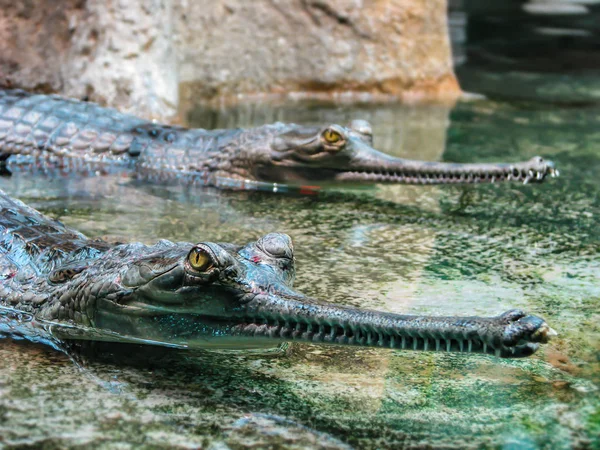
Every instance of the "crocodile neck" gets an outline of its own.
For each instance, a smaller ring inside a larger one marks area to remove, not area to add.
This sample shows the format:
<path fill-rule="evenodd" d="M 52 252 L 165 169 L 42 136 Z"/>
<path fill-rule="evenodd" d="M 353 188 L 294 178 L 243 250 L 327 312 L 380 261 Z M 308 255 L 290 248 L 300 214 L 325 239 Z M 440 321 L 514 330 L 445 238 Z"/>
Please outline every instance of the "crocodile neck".
<path fill-rule="evenodd" d="M 67 277 L 83 269 L 90 262 L 102 256 L 112 248 L 111 244 L 98 239 L 89 239 L 80 233 L 44 216 L 21 202 L 13 199 L 0 191 L 0 303 L 27 312 L 35 313 L 41 310 L 58 297 L 65 288 L 60 283 L 62 277 Z"/>

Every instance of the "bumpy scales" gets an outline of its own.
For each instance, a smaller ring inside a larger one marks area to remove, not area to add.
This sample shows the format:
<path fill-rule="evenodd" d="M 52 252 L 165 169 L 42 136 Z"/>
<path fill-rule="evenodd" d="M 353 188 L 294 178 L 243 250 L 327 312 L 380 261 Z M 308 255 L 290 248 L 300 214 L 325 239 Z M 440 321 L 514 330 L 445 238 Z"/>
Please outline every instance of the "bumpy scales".
<path fill-rule="evenodd" d="M 34 95 L 18 90 L 0 90 L 0 157 L 6 170 L 18 170 L 25 165 L 47 169 L 52 167 L 94 173 L 118 168 L 155 181 L 163 181 L 175 178 L 190 183 L 218 186 L 250 187 L 257 182 L 282 183 L 297 185 L 336 181 L 418 184 L 477 183 L 493 183 L 513 180 L 525 183 L 542 182 L 546 177 L 559 175 L 552 162 L 535 157 L 526 162 L 495 164 L 463 164 L 417 161 L 393 157 L 373 149 L 371 125 L 359 119 L 344 127 L 335 124 L 313 127 L 279 123 L 248 129 L 216 130 L 190 129 L 157 124 L 90 103 L 54 96 Z"/>
<path fill-rule="evenodd" d="M 0 191 L 0 305 L 32 314 L 38 319 L 83 325 L 150 341 L 193 346 L 242 348 L 269 345 L 278 341 L 294 340 L 308 342 L 418 350 L 487 353 L 503 357 L 520 357 L 530 355 L 555 332 L 540 318 L 515 309 L 495 317 L 445 317 L 401 315 L 329 304 L 303 295 L 293 289 L 295 271 L 293 248 L 290 238 L 283 234 L 273 233 L 245 246 L 221 243 L 175 243 L 163 240 L 152 246 L 137 243 L 112 245 L 101 240 L 93 240 L 46 217 Z"/>

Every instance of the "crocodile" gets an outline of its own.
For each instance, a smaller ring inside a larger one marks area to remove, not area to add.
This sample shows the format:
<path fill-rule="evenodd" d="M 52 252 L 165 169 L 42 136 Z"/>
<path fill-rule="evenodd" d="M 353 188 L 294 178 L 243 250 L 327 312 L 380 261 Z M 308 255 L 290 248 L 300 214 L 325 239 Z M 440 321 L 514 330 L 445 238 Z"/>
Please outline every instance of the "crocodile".
<path fill-rule="evenodd" d="M 88 102 L 64 98 L 54 95 L 36 95 L 19 90 L 0 90 L 0 156 L 5 172 L 9 173 L 25 166 L 50 168 L 96 174 L 118 169 L 155 182 L 177 179 L 185 183 L 244 189 L 258 189 L 266 183 L 267 188 L 277 191 L 277 184 L 312 187 L 331 182 L 422 184 L 493 183 L 513 180 L 524 183 L 542 182 L 546 177 L 560 174 L 553 163 L 537 156 L 525 162 L 505 163 L 479 163 L 467 164 L 421 161 L 398 158 L 373 149 L 372 126 L 364 120 L 354 120 L 346 127 L 334 124 L 313 127 L 280 122 L 247 129 L 193 129 L 159 124 Z"/>
<path fill-rule="evenodd" d="M 37 320 L 107 331 L 148 341 L 202 348 L 245 348 L 271 346 L 280 341 L 301 341 L 315 343 L 435 351 L 483 353 L 504 357 L 522 357 L 531 355 L 555 333 L 542 318 L 512 309 L 495 317 L 454 317 L 405 315 L 338 305 L 311 298 L 294 289 L 295 267 L 294 247 L 289 236 L 278 233 L 268 234 L 246 245 L 210 242 L 191 243 L 162 240 L 153 245 L 138 243 L 112 243 L 99 239 L 92 239 L 44 215 L 0 191 L 0 306 L 32 316 Z"/>

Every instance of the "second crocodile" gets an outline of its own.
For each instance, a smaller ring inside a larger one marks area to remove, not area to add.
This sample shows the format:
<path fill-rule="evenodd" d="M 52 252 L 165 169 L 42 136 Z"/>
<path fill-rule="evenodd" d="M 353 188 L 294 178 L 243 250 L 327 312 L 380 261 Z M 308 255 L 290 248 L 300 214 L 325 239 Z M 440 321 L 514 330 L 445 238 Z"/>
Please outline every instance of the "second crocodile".
<path fill-rule="evenodd" d="M 546 177 L 559 175 L 553 163 L 537 156 L 526 162 L 494 164 L 465 164 L 409 160 L 391 156 L 373 149 L 371 126 L 365 121 L 355 120 L 346 127 L 334 124 L 315 127 L 278 123 L 247 129 L 203 130 L 161 125 L 91 103 L 47 95 L 36 95 L 18 90 L 0 90 L 0 160 L 9 171 L 24 164 L 94 173 L 118 168 L 155 181 L 178 179 L 187 183 L 252 189 L 258 183 L 284 183 L 294 185 L 313 185 L 325 182 L 356 182 L 417 184 L 494 183 L 513 180 L 524 183 L 542 182 Z"/>

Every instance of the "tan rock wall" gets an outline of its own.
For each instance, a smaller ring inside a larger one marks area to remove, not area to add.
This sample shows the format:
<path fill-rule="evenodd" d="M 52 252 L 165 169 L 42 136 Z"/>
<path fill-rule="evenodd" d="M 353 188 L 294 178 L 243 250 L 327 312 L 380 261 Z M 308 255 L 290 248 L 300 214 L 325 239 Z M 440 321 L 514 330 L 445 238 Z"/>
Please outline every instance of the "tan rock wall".
<path fill-rule="evenodd" d="M 31 89 L 62 92 L 67 95 L 89 98 L 151 117 L 165 117 L 177 111 L 181 95 L 195 102 L 223 97 L 237 98 L 241 95 L 299 92 L 323 95 L 366 94 L 377 97 L 408 99 L 417 98 L 440 99 L 455 98 L 460 91 L 453 74 L 447 32 L 445 0 L 158 0 L 31 0 L 20 2 L 0 0 L 0 82 Z"/>
<path fill-rule="evenodd" d="M 67 72 L 64 81 L 64 90 L 70 94 L 81 95 L 86 94 L 107 104 L 114 105 L 151 117 L 165 117 L 173 114 L 178 106 L 177 50 L 172 43 L 173 29 L 172 0 L 86 0 L 86 16 L 78 23 L 73 36 Z"/>
<path fill-rule="evenodd" d="M 356 91 L 405 97 L 411 95 L 432 97 L 456 95 L 457 88 L 452 69 L 446 21 L 446 0 L 381 0 L 377 1 L 345 0 L 255 0 L 251 2 L 241 0 L 219 1 L 204 0 L 194 2 L 194 7 L 176 6 L 178 47 L 180 51 L 180 82 L 196 85 L 195 92 L 203 97 L 220 94 L 303 91 L 331 92 Z"/>
<path fill-rule="evenodd" d="M 70 20 L 76 20 L 83 12 L 77 0 L 26 1 L 0 0 L 0 81 L 4 84 L 9 83 L 43 91 L 55 91 L 62 88 L 62 69 L 67 61 L 66 50 L 70 47 L 71 35 Z"/>

